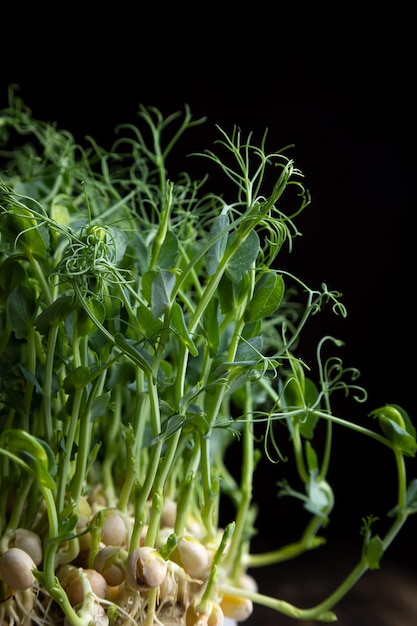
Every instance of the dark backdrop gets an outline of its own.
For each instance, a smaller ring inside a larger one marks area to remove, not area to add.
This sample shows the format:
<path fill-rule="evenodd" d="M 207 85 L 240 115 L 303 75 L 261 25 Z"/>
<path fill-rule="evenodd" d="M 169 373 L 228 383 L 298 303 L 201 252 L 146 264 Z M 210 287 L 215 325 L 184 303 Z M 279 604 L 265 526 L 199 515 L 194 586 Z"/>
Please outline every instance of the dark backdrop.
<path fill-rule="evenodd" d="M 337 13 L 315 10 L 308 14 L 299 6 L 285 13 L 279 5 L 258 5 L 242 16 L 241 8 L 225 16 L 222 8 L 162 8 L 134 10 L 121 4 L 108 14 L 86 16 L 76 9 L 51 16 L 6 9 L 1 46 L 0 102 L 5 107 L 9 82 L 19 83 L 22 96 L 37 118 L 53 120 L 81 139 L 87 133 L 102 142 L 110 141 L 116 124 L 135 120 L 138 103 L 155 106 L 166 114 L 181 110 L 187 102 L 196 118 L 205 114 L 209 121 L 190 135 L 184 151 L 210 149 L 217 138 L 216 124 L 229 131 L 236 124 L 259 139 L 267 126 L 270 146 L 275 149 L 294 143 L 291 154 L 304 174 L 313 202 L 299 222 L 304 238 L 296 242 L 292 264 L 311 286 L 323 282 L 343 293 L 349 317 L 342 322 L 327 317 L 325 331 L 344 339 L 343 360 L 362 371 L 361 382 L 369 391 L 369 402 L 359 409 L 348 405 L 348 410 L 366 420 L 367 412 L 388 402 L 402 404 L 417 425 L 414 396 L 416 335 L 414 306 L 416 271 L 414 216 L 416 207 L 415 80 L 412 16 L 405 13 L 369 15 L 366 19 L 359 10 Z M 365 451 L 357 440 L 344 433 L 336 437 L 340 450 L 333 463 L 339 501 L 334 514 L 340 536 L 358 535 L 362 516 L 379 512 L 378 497 L 383 501 L 382 513 L 392 504 L 391 461 L 376 448 Z M 269 512 L 259 520 L 259 546 L 267 536 L 277 537 L 277 521 L 272 512 L 275 494 L 258 479 L 257 496 Z M 414 562 L 417 555 L 415 518 L 410 519 L 405 535 L 391 549 L 398 558 Z M 323 329 L 318 321 L 311 329 L 311 347 Z M 417 470 L 413 459 L 409 470 Z M 260 467 L 267 475 L 272 469 Z"/>

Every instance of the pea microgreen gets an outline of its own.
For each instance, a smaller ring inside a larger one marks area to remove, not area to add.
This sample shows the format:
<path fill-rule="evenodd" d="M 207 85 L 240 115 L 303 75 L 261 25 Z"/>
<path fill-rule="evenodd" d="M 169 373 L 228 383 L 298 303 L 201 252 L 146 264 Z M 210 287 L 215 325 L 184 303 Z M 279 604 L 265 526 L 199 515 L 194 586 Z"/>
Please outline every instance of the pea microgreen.
<path fill-rule="evenodd" d="M 300 234 L 296 219 L 311 203 L 302 175 L 284 149 L 269 152 L 267 132 L 259 143 L 236 128 L 230 135 L 218 126 L 214 147 L 193 155 L 216 179 L 205 174 L 197 181 L 185 172 L 170 177 L 168 163 L 184 134 L 206 122 L 192 117 L 189 107 L 165 118 L 157 108 L 139 106 L 137 124 L 122 124 L 110 149 L 100 146 L 91 136 L 80 146 L 71 133 L 36 119 L 11 86 L 9 106 L 0 113 L 1 166 L 0 181 L 0 561 L 16 543 L 22 527 L 41 539 L 43 554 L 26 589 L 13 590 L 6 571 L 13 567 L 10 553 L 0 579 L 0 622 L 22 624 L 32 610 L 33 623 L 87 626 L 91 624 L 220 624 L 224 616 L 236 621 L 247 618 L 256 603 L 301 620 L 335 621 L 334 607 L 368 569 L 374 569 L 410 514 L 416 512 L 416 480 L 407 481 L 406 458 L 416 456 L 416 432 L 406 411 L 395 404 L 375 409 L 365 426 L 335 413 L 333 398 L 340 394 L 364 401 L 367 392 L 357 383 L 357 371 L 332 354 L 342 343 L 326 333 L 317 346 L 314 369 L 299 356 L 306 324 L 326 307 L 342 318 L 347 314 L 339 292 L 307 284 L 284 265 Z M 335 428 L 347 429 L 384 447 L 396 463 L 398 492 L 389 527 L 380 537 L 375 518 L 364 520 L 363 547 L 359 562 L 327 599 L 308 609 L 260 593 L 248 583 L 248 570 L 288 560 L 323 544 L 335 501 L 331 476 Z M 301 537 L 287 545 L 272 537 L 270 552 L 254 553 L 251 546 L 260 512 L 253 495 L 257 465 L 262 456 L 271 462 L 271 495 L 277 512 L 293 497 L 309 519 Z M 293 463 L 298 481 L 291 485 L 278 471 L 283 463 Z M 239 446 L 240 468 L 227 462 L 230 446 Z M 235 511 L 223 530 L 225 499 Z M 319 444 L 315 441 L 318 428 L 325 430 Z"/>

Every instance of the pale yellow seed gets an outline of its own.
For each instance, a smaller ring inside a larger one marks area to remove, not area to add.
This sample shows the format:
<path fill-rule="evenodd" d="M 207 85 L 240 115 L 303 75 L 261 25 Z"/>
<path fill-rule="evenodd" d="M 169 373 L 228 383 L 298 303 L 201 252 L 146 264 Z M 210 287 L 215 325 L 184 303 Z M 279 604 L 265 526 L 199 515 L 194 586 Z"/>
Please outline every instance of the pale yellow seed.
<path fill-rule="evenodd" d="M 143 590 L 141 591 L 159 587 L 163 582 L 167 574 L 167 563 L 154 548 L 144 546 L 136 549 L 130 554 L 126 564 L 126 582 L 132 589 Z"/>
<path fill-rule="evenodd" d="M 5 552 L 0 558 L 0 575 L 8 586 L 15 590 L 25 590 L 32 586 L 36 580 L 32 570 L 37 566 L 29 554 L 20 548 L 12 547 Z"/>
<path fill-rule="evenodd" d="M 17 528 L 14 534 L 14 547 L 19 548 L 23 550 L 28 553 L 37 566 L 41 563 L 43 557 L 42 542 L 39 536 L 35 533 L 27 529 L 21 528 Z"/>
<path fill-rule="evenodd" d="M 221 601 L 220 605 L 223 612 L 224 616 L 238 622 L 244 621 L 249 618 L 253 611 L 253 602 L 248 598 L 229 595 L 224 595 Z"/>
<path fill-rule="evenodd" d="M 75 577 L 71 579 L 68 586 L 66 589 L 68 597 L 72 605 L 75 606 L 83 602 L 84 594 L 81 579 L 82 572 L 83 573 L 88 576 L 93 593 L 99 598 L 104 599 L 107 593 L 107 583 L 104 577 L 98 572 L 96 570 L 87 568 L 79 571 Z M 71 576 L 74 575 L 72 571 Z"/>
<path fill-rule="evenodd" d="M 106 516 L 103 523 L 101 531 L 101 537 L 102 541 L 105 545 L 120 546 L 124 544 L 127 536 L 127 529 L 126 524 L 122 516 L 119 513 L 115 512 Z"/>
<path fill-rule="evenodd" d="M 120 553 L 122 549 L 116 546 L 107 546 L 97 552 L 94 561 L 94 568 L 103 575 L 109 585 L 114 586 L 120 585 L 124 581 L 125 575 L 125 571 L 123 565 L 123 561 Z"/>
<path fill-rule="evenodd" d="M 209 575 L 211 563 L 210 553 L 204 545 L 192 536 L 186 536 L 188 537 L 183 537 L 179 540 L 177 548 L 179 555 L 181 565 L 190 576 L 194 578 L 205 578 Z"/>

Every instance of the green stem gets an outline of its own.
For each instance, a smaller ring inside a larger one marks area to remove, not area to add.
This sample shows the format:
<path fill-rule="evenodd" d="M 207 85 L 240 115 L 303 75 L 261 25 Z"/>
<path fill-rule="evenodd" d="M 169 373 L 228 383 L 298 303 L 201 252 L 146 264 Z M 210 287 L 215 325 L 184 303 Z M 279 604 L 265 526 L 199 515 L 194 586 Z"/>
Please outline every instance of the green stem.
<path fill-rule="evenodd" d="M 163 498 L 164 486 L 172 465 L 181 435 L 180 428 L 169 440 L 167 448 L 157 474 L 155 478 L 152 493 L 152 502 L 150 518 L 147 532 L 144 545 L 151 546 L 155 545 L 159 528 L 159 523 L 163 508 Z"/>
<path fill-rule="evenodd" d="M 83 409 L 79 414 L 78 419 L 78 445 L 77 456 L 74 475 L 71 481 L 70 490 L 71 496 L 74 501 L 78 502 L 82 494 L 84 486 L 89 455 L 91 451 L 91 436 L 93 425 L 90 413 L 91 404 L 95 396 L 94 390 L 100 389 L 103 377 L 105 377 L 106 372 L 103 372 L 100 377 L 96 380 L 94 388 L 90 392 L 88 399 Z M 71 419 L 76 422 L 75 414 Z"/>
<path fill-rule="evenodd" d="M 321 467 L 318 478 L 320 480 L 324 480 L 327 474 L 330 463 L 332 444 L 332 433 L 333 429 L 332 424 L 329 420 L 327 423 L 325 440 L 323 458 Z M 328 388 L 328 382 L 325 377 L 322 361 L 320 357 L 320 351 L 325 339 L 324 337 L 320 342 L 317 352 L 318 354 L 317 358 L 321 387 L 324 392 L 324 400 L 325 408 L 328 413 L 331 413 L 331 409 Z"/>
<path fill-rule="evenodd" d="M 41 287 L 43 295 L 46 301 L 47 305 L 52 304 L 53 299 L 51 290 L 44 271 L 41 267 L 39 263 L 33 256 L 29 250 L 27 250 L 27 256 L 35 275 L 38 282 Z"/>
<path fill-rule="evenodd" d="M 145 522 L 146 506 L 155 481 L 161 457 L 163 446 L 163 439 L 151 448 L 150 456 L 146 474 L 145 481 L 135 498 L 134 507 L 134 525 L 130 542 L 129 543 L 129 553 L 140 545 L 140 535 Z"/>
<path fill-rule="evenodd" d="M 8 547 L 8 543 L 14 532 L 20 525 L 24 508 L 27 503 L 27 496 L 33 482 L 33 476 L 28 476 L 24 481 L 20 483 L 16 491 L 16 496 L 13 503 L 13 507 L 7 526 L 4 530 L 0 542 L 0 553 L 2 554 Z"/>
<path fill-rule="evenodd" d="M 34 385 L 30 380 L 26 380 L 24 398 L 24 407 L 25 405 L 23 424 L 22 428 L 27 431 L 35 432 L 38 425 L 30 424 L 31 418 L 31 408 Z M 36 349 L 35 330 L 31 327 L 28 332 L 26 348 L 27 352 L 26 359 L 26 366 L 29 373 L 35 378 L 36 374 L 36 365 L 37 361 L 36 356 Z"/>
<path fill-rule="evenodd" d="M 201 456 L 200 447 L 194 443 L 194 447 L 187 466 L 184 471 L 184 477 L 181 483 L 180 489 L 176 499 L 177 503 L 177 510 L 174 529 L 175 533 L 179 536 L 183 533 L 187 523 L 190 507 L 191 496 L 194 495 L 194 489 L 197 470 Z"/>
<path fill-rule="evenodd" d="M 300 432 L 300 426 L 299 422 L 295 422 L 293 425 L 292 441 L 294 452 L 294 456 L 298 473 L 302 481 L 306 484 L 309 482 L 309 476 L 305 466 L 303 452 L 301 437 Z"/>
<path fill-rule="evenodd" d="M 166 190 L 166 206 L 164 206 L 159 219 L 159 225 L 157 233 L 152 246 L 152 252 L 149 268 L 150 270 L 156 265 L 160 252 L 165 240 L 169 224 L 170 211 L 172 204 L 172 184 L 169 184 Z M 164 189 L 166 186 L 165 177 L 162 178 Z"/>
<path fill-rule="evenodd" d="M 339 587 L 322 602 L 315 606 L 309 609 L 300 609 L 288 603 L 258 594 L 248 595 L 244 592 L 239 594 L 244 597 L 250 597 L 254 601 L 274 609 L 292 617 L 299 619 L 314 619 L 324 621 L 336 621 L 336 617 L 330 619 L 333 614 L 330 611 L 352 588 L 369 568 L 369 563 L 365 552 L 360 561 L 345 578 Z M 395 458 L 397 466 L 398 480 L 398 514 L 382 540 L 382 553 L 386 551 L 405 523 L 409 514 L 406 508 L 406 474 L 404 458 L 400 451 L 395 451 Z M 257 566 L 261 564 L 251 557 L 248 561 L 252 567 L 256 562 Z M 232 589 L 225 587 L 223 591 L 228 594 Z M 262 564 L 268 564 L 273 562 L 264 560 Z M 238 595 L 234 591 L 234 595 Z"/>
<path fill-rule="evenodd" d="M 200 458 L 200 467 L 202 484 L 203 488 L 204 500 L 202 507 L 202 515 L 204 524 L 209 537 L 212 538 L 216 535 L 216 524 L 213 516 L 214 510 L 214 506 L 218 492 L 218 484 L 215 485 L 212 478 L 213 469 L 211 464 L 210 447 L 210 439 L 208 434 L 199 433 L 199 436 L 201 457 Z"/>
<path fill-rule="evenodd" d="M 118 499 L 115 489 L 113 474 L 113 467 L 120 453 L 119 435 L 122 422 L 123 392 L 123 387 L 117 385 L 112 393 L 113 407 L 111 414 L 111 419 L 106 421 L 103 436 L 105 440 L 105 451 L 102 463 L 102 473 L 103 487 L 108 505 L 112 507 L 119 506 Z"/>
<path fill-rule="evenodd" d="M 65 452 L 60 456 L 59 477 L 57 499 L 58 510 L 62 511 L 64 507 L 65 503 L 66 492 L 72 453 L 80 414 L 80 411 L 84 388 L 77 387 L 73 395 L 72 412 L 69 421 L 69 429 L 65 441 Z"/>
<path fill-rule="evenodd" d="M 135 401 L 135 405 L 132 418 L 132 424 L 129 431 L 127 431 L 125 436 L 127 453 L 126 458 L 127 462 L 126 473 L 119 496 L 118 507 L 121 511 L 127 511 L 129 500 L 135 481 L 141 473 L 141 465 L 144 461 L 143 444 L 145 430 L 145 426 L 147 422 L 146 417 L 150 410 L 149 395 L 145 393 L 145 377 L 142 369 L 135 367 L 136 394 Z M 109 441 L 111 447 L 111 438 Z"/>
<path fill-rule="evenodd" d="M 42 484 L 40 484 L 46 507 L 48 518 L 48 524 L 49 528 L 48 539 L 45 544 L 43 564 L 43 572 L 45 587 L 49 594 L 54 599 L 64 612 L 69 622 L 73 626 L 89 626 L 91 620 L 86 617 L 80 617 L 76 612 L 70 603 L 67 595 L 55 576 L 55 558 L 58 545 L 59 528 L 57 512 L 52 492 Z"/>
<path fill-rule="evenodd" d="M 248 598 L 254 603 L 267 607 L 290 617 L 300 620 L 304 620 L 313 619 L 325 622 L 333 622 L 337 621 L 337 616 L 332 612 L 328 610 L 321 611 L 316 607 L 309 609 L 301 609 L 285 601 L 263 594 L 250 591 L 241 587 L 235 587 L 231 585 L 221 585 L 220 590 L 221 593 L 237 597 Z"/>
<path fill-rule="evenodd" d="M 50 442 L 53 440 L 53 434 L 56 429 L 55 421 L 52 416 L 52 386 L 54 363 L 54 359 L 56 343 L 59 330 L 58 324 L 54 324 L 50 329 L 48 336 L 47 342 L 45 366 L 43 390 L 42 403 L 43 409 L 44 429 L 47 441 Z"/>
<path fill-rule="evenodd" d="M 319 547 L 326 543 L 325 539 L 314 536 L 318 525 L 316 518 L 312 518 L 303 536 L 299 541 L 288 544 L 277 550 L 270 551 L 265 553 L 251 554 L 244 556 L 243 560 L 246 566 L 250 568 L 256 568 L 263 567 L 287 561 L 295 558 L 306 552 Z M 322 520 L 319 519 L 320 525 L 322 525 Z"/>
<path fill-rule="evenodd" d="M 232 578 L 239 568 L 240 552 L 247 525 L 247 520 L 249 516 L 249 510 L 252 499 L 254 466 L 254 449 L 253 422 L 253 406 L 252 395 L 250 389 L 250 382 L 246 382 L 245 404 L 245 420 L 243 428 L 242 462 L 241 479 L 239 492 L 240 496 L 238 508 L 235 523 L 235 529 L 230 544 L 229 550 L 224 562 L 227 566 L 232 567 Z"/>

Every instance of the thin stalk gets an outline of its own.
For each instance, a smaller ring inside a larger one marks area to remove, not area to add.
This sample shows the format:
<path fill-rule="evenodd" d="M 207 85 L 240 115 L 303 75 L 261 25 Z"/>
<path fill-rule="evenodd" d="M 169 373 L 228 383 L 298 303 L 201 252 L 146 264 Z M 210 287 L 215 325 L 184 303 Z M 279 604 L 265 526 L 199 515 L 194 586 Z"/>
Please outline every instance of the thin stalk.
<path fill-rule="evenodd" d="M 70 474 L 71 458 L 76 435 L 84 391 L 84 387 L 77 387 L 73 396 L 72 411 L 69 420 L 69 427 L 65 441 L 65 452 L 60 457 L 58 480 L 57 503 L 58 510 L 62 511 L 64 507 L 66 495 L 68 478 Z"/>
<path fill-rule="evenodd" d="M 318 480 L 324 480 L 327 474 L 330 463 L 332 444 L 332 436 L 333 428 L 332 424 L 329 420 L 326 425 L 326 431 L 323 456 L 320 472 L 319 471 Z M 331 413 L 330 399 L 329 397 L 327 381 L 325 379 L 323 367 L 321 358 L 318 358 L 319 375 L 321 382 L 321 387 L 325 390 L 324 397 L 325 410 Z M 320 341 L 318 349 L 318 355 L 326 337 Z"/>
<path fill-rule="evenodd" d="M 214 274 L 210 278 L 198 303 L 189 325 L 189 332 L 193 333 L 197 326 L 208 305 L 212 300 L 229 261 L 245 240 L 245 238 L 240 232 L 234 242 L 234 244 L 227 248 Z"/>
<path fill-rule="evenodd" d="M 52 384 L 54 365 L 54 358 L 57 339 L 59 328 L 58 324 L 54 324 L 50 329 L 47 341 L 43 388 L 42 403 L 43 408 L 42 412 L 44 420 L 44 431 L 46 435 L 46 441 L 51 442 L 53 438 L 53 434 L 56 429 L 56 425 L 55 420 L 52 416 Z"/>
<path fill-rule="evenodd" d="M 26 348 L 27 352 L 26 357 L 26 367 L 30 374 L 35 378 L 36 376 L 36 365 L 37 361 L 36 356 L 36 347 L 35 330 L 31 327 L 28 331 Z M 31 415 L 31 407 L 34 388 L 34 383 L 27 379 L 25 383 L 24 402 L 25 407 L 22 428 L 27 431 L 29 431 L 31 427 L 31 432 L 35 432 L 34 423 L 30 427 Z"/>
<path fill-rule="evenodd" d="M 134 503 L 134 524 L 131 537 L 129 544 L 129 552 L 131 552 L 140 545 L 140 536 L 145 520 L 144 515 L 146 512 L 146 505 L 154 483 L 161 457 L 163 445 L 163 440 L 153 446 L 151 450 L 147 471 L 144 483 L 136 495 Z"/>
<path fill-rule="evenodd" d="M 165 453 L 154 482 L 152 493 L 152 501 L 150 518 L 145 540 L 145 545 L 149 546 L 153 546 L 156 541 L 159 529 L 159 525 L 163 507 L 163 502 L 164 486 L 170 471 L 171 471 L 172 465 L 181 435 L 181 430 L 178 430 L 169 440 Z"/>
<path fill-rule="evenodd" d="M 103 378 L 106 376 L 105 370 L 96 381 L 93 388 L 90 392 L 86 403 L 79 415 L 78 420 L 78 445 L 77 456 L 74 475 L 71 481 L 70 489 L 71 495 L 75 502 L 79 501 L 83 491 L 89 455 L 91 451 L 91 436 L 93 425 L 91 418 L 90 411 L 91 405 L 93 400 L 96 396 L 96 389 L 100 390 Z"/>
<path fill-rule="evenodd" d="M 227 555 L 224 560 L 225 566 L 232 568 L 232 580 L 234 575 L 238 571 L 240 563 L 240 550 L 246 527 L 246 523 L 252 498 L 253 486 L 254 464 L 254 446 L 253 423 L 253 405 L 252 396 L 250 388 L 250 381 L 245 384 L 246 391 L 245 396 L 245 419 L 243 427 L 242 460 L 241 479 L 239 489 L 239 503 L 235 523 L 235 527 Z"/>
<path fill-rule="evenodd" d="M 295 558 L 306 552 L 319 547 L 326 543 L 326 539 L 316 536 L 317 532 L 322 525 L 322 519 L 315 515 L 309 522 L 305 531 L 299 541 L 287 544 L 279 549 L 262 553 L 243 555 L 243 563 L 250 568 L 259 568 L 284 562 Z"/>
<path fill-rule="evenodd" d="M 53 299 L 51 290 L 44 271 L 41 267 L 38 261 L 32 255 L 28 249 L 26 253 L 33 270 L 36 278 L 42 290 L 43 295 L 47 304 L 48 305 L 52 304 Z"/>
<path fill-rule="evenodd" d="M 141 465 L 144 461 L 143 447 L 143 443 L 146 421 L 145 417 L 150 410 L 149 397 L 144 390 L 144 372 L 139 368 L 135 368 L 136 390 L 136 394 L 135 407 L 132 422 L 132 431 L 126 434 L 127 460 L 127 466 L 126 473 L 119 496 L 118 508 L 123 511 L 127 511 L 129 500 L 135 481 L 141 472 Z"/>
<path fill-rule="evenodd" d="M 184 477 L 181 482 L 181 486 L 176 499 L 177 505 L 177 509 L 174 530 L 179 537 L 182 534 L 187 523 L 190 510 L 191 497 L 195 494 L 195 490 L 196 473 L 198 468 L 201 456 L 200 447 L 194 443 L 194 448 L 184 472 Z"/>
<path fill-rule="evenodd" d="M 150 270 L 156 265 L 160 252 L 165 240 L 169 225 L 169 221 L 172 204 L 172 193 L 173 187 L 171 182 L 166 189 L 165 204 L 160 215 L 158 230 L 152 245 L 152 252 L 149 268 Z M 160 179 L 163 180 L 163 187 L 166 187 L 165 175 Z"/>
<path fill-rule="evenodd" d="M 19 485 L 16 491 L 16 495 L 13 504 L 13 508 L 6 527 L 3 532 L 0 542 L 0 553 L 3 553 L 8 547 L 8 543 L 14 532 L 19 526 L 21 523 L 22 514 L 27 503 L 27 496 L 33 483 L 33 477 L 28 475 Z"/>
<path fill-rule="evenodd" d="M 120 446 L 118 440 L 122 420 L 123 394 L 123 388 L 119 385 L 115 387 L 112 396 L 113 404 L 112 415 L 112 419 L 108 420 L 104 430 L 105 446 L 105 452 L 101 467 L 102 468 L 103 486 L 106 497 L 106 501 L 113 507 L 118 505 L 118 499 L 115 488 L 113 474 L 113 468 L 118 456 L 120 452 Z"/>
<path fill-rule="evenodd" d="M 301 438 L 300 431 L 300 424 L 298 422 L 294 423 L 293 422 L 292 441 L 294 453 L 294 456 L 298 473 L 302 481 L 306 484 L 309 482 L 309 476 L 304 463 L 303 451 Z"/>

